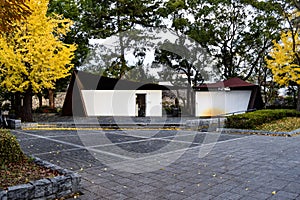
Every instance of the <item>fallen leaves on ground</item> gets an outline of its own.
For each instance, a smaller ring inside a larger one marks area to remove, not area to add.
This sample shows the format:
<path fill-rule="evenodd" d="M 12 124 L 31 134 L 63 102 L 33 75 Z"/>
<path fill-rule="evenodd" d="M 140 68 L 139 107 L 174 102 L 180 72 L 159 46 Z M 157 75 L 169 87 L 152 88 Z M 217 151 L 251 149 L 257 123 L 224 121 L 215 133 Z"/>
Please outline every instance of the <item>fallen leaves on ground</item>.
<path fill-rule="evenodd" d="M 32 161 L 28 159 L 25 159 L 21 162 L 16 163 L 12 163 L 5 165 L 0 166 L 0 188 L 2 189 L 6 189 L 11 186 L 28 183 L 30 181 L 38 180 L 44 178 L 51 178 L 59 175 L 59 173 L 50 169 L 45 168 L 36 164 Z"/>
<path fill-rule="evenodd" d="M 288 117 L 268 123 L 263 124 L 257 127 L 256 128 L 256 129 L 269 131 L 276 132 L 289 132 L 300 128 L 300 118 L 298 117 Z"/>

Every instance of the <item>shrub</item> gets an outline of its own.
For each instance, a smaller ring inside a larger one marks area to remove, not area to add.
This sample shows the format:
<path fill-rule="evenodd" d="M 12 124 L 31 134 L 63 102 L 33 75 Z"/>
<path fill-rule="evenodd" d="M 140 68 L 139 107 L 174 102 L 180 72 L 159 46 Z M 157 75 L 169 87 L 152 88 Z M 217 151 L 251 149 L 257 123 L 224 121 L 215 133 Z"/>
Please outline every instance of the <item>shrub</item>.
<path fill-rule="evenodd" d="M 25 159 L 25 155 L 21 149 L 19 144 L 17 141 L 16 137 L 12 135 L 9 131 L 10 130 L 0 129 L 0 163 L 2 164 L 6 164 L 15 162 L 19 162 Z"/>
<path fill-rule="evenodd" d="M 300 117 L 300 112 L 299 112 L 295 110 L 287 110 L 283 109 L 273 110 L 265 109 L 267 110 L 260 110 L 243 114 L 228 116 L 225 121 L 225 127 L 228 128 L 249 129 L 254 129 L 259 125 L 279 119 L 281 119 L 285 117 Z"/>

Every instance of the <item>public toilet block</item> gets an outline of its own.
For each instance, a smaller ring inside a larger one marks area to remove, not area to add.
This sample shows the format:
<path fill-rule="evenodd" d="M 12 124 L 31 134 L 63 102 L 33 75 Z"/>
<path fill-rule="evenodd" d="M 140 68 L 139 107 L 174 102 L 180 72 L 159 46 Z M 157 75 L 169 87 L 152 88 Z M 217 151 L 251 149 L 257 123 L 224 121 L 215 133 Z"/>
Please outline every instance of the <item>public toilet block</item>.
<path fill-rule="evenodd" d="M 144 83 L 125 80 L 121 80 L 95 75 L 89 73 L 78 71 L 74 71 L 67 92 L 61 115 L 70 116 L 131 116 L 148 117 L 153 116 L 157 117 L 162 116 L 162 90 L 168 90 L 168 87 L 152 83 Z"/>
<path fill-rule="evenodd" d="M 204 84 L 196 88 L 195 89 L 195 117 L 205 117 L 221 115 L 226 115 L 245 112 L 250 110 L 259 109 L 263 108 L 263 103 L 261 95 L 259 86 L 244 81 L 238 78 L 232 78 L 230 79 L 210 84 Z"/>

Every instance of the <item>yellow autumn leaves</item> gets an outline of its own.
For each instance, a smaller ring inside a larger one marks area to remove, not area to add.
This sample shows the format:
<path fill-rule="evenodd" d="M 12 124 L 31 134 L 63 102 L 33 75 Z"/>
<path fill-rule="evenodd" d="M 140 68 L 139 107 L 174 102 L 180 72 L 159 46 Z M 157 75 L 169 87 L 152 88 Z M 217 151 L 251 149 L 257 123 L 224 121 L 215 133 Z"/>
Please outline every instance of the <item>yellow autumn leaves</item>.
<path fill-rule="evenodd" d="M 15 92 L 24 92 L 29 89 L 36 93 L 40 92 L 44 88 L 54 88 L 56 81 L 69 75 L 69 72 L 72 67 L 71 61 L 74 56 L 74 52 L 76 49 L 76 45 L 63 43 L 60 39 L 66 35 L 70 30 L 72 23 L 70 19 L 65 19 L 61 16 L 56 15 L 46 16 L 49 0 L 34 0 L 36 1 L 31 1 L 27 4 L 33 12 L 28 16 L 26 20 L 21 20 L 13 25 L 17 27 L 11 33 L 2 33 L 0 37 L 0 77 L 1 81 L 0 86 L 5 87 L 7 90 Z"/>
<path fill-rule="evenodd" d="M 14 22 L 19 20 L 24 19 L 29 15 L 31 14 L 31 11 L 27 5 L 27 2 L 28 4 L 29 0 L 1 0 L 0 3 L 0 8 L 1 6 L 0 13 L 0 31 L 2 31 L 7 32 L 12 30 L 12 26 Z"/>
<path fill-rule="evenodd" d="M 300 58 L 297 59 L 297 56 L 300 56 L 300 39 L 298 33 L 295 33 L 294 36 L 290 30 L 281 34 L 280 42 L 273 41 L 274 46 L 269 55 L 266 59 L 267 66 L 272 72 L 274 81 L 281 85 L 289 85 L 290 81 L 296 82 L 300 86 L 300 65 L 299 67 Z"/>

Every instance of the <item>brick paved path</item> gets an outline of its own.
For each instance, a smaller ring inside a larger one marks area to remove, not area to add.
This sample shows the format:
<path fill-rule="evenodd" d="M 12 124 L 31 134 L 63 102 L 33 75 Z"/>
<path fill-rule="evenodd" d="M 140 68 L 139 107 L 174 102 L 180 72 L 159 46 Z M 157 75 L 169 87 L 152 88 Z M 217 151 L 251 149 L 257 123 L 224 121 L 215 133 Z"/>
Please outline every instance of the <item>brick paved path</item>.
<path fill-rule="evenodd" d="M 300 199 L 300 159 L 299 152 L 300 137 L 290 137 L 292 138 L 249 135 L 232 135 L 212 133 L 206 133 L 168 130 L 160 131 L 149 130 L 103 131 L 77 131 L 13 131 L 25 152 L 31 154 L 58 165 L 76 171 L 82 175 L 82 190 L 83 194 L 79 199 L 162 199 L 244 199 Z"/>

